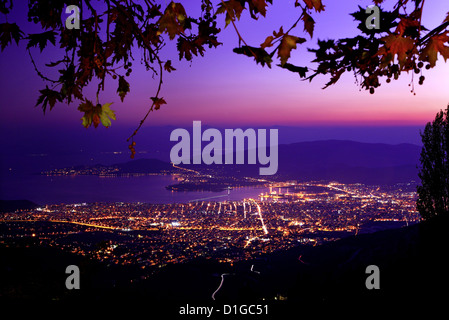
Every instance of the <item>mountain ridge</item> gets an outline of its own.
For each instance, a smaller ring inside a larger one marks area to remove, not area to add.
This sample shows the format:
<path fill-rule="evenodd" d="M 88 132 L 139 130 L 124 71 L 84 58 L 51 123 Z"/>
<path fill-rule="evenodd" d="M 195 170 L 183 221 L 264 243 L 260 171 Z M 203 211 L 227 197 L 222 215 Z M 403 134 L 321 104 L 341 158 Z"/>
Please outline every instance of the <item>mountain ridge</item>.
<path fill-rule="evenodd" d="M 259 168 L 263 165 L 257 164 L 253 165 L 245 164 L 234 165 L 228 164 L 179 164 L 180 167 L 218 176 L 251 177 L 265 178 L 271 180 L 297 180 L 301 181 L 324 180 L 333 180 L 345 183 L 385 184 L 407 182 L 418 179 L 418 171 L 419 157 L 421 148 L 416 145 L 407 143 L 395 144 L 357 142 L 349 140 L 318 140 L 278 145 L 278 172 L 272 176 L 259 176 Z M 172 163 L 153 158 L 149 159 L 143 158 L 114 164 L 106 167 L 117 168 L 121 174 L 179 173 L 181 170 L 173 167 Z M 247 162 L 247 150 L 245 150 L 245 162 Z M 88 166 L 78 166 L 80 167 L 93 168 Z"/>

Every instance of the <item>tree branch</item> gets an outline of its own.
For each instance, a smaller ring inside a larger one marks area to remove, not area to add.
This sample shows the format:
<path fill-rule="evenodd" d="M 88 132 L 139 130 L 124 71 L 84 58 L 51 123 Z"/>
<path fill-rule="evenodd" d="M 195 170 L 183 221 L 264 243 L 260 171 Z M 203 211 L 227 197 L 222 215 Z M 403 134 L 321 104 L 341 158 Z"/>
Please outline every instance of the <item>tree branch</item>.
<path fill-rule="evenodd" d="M 139 27 L 129 15 L 129 13 L 124 10 L 119 3 L 115 0 L 111 0 L 112 4 L 113 2 L 119 10 L 128 17 L 130 22 L 137 33 L 141 39 L 145 47 L 149 52 L 156 59 L 159 66 L 159 80 L 158 87 L 156 93 L 155 98 L 159 98 L 159 94 L 162 86 L 163 80 L 163 64 L 161 60 L 151 46 L 151 45 L 145 37 Z M 146 120 L 148 116 L 154 109 L 155 102 L 153 99 L 153 102 L 143 118 L 140 122 L 138 126 L 127 140 L 128 141 L 132 139 L 138 132 Z"/>

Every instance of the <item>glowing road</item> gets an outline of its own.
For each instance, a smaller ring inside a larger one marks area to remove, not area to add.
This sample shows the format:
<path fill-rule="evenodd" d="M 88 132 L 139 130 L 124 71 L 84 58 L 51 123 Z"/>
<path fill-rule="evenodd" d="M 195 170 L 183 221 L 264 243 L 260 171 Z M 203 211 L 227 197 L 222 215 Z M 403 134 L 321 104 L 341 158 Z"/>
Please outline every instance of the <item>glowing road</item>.
<path fill-rule="evenodd" d="M 261 209 L 259 205 L 255 200 L 251 199 L 254 203 L 256 205 L 260 221 L 261 221 L 262 227 L 263 230 L 265 234 L 268 234 L 268 231 L 264 223 L 264 221 L 261 213 Z"/>
<path fill-rule="evenodd" d="M 227 273 L 223 273 L 221 276 L 221 281 L 219 286 L 214 292 L 212 295 L 212 299 L 215 300 L 215 296 L 216 294 L 221 288 L 223 284 L 224 280 L 224 276 L 228 275 L 232 275 L 234 274 Z"/>

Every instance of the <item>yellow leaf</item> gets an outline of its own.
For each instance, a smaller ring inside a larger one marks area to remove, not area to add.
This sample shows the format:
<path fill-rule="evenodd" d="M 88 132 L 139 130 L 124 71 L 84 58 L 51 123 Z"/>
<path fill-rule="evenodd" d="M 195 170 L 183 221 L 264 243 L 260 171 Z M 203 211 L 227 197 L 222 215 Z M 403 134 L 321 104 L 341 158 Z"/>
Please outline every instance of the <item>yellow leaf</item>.
<path fill-rule="evenodd" d="M 99 116 L 102 124 L 106 127 L 110 127 L 111 125 L 111 121 L 110 119 L 116 120 L 116 117 L 114 111 L 110 109 L 110 107 L 109 106 L 113 103 L 106 103 L 101 107 L 101 111 Z"/>
<path fill-rule="evenodd" d="M 87 128 L 91 125 L 92 121 L 92 117 L 90 115 L 86 114 L 81 118 L 82 122 L 82 125 L 86 128 Z"/>
<path fill-rule="evenodd" d="M 291 50 L 297 48 L 296 44 L 298 43 L 302 43 L 306 41 L 304 38 L 293 36 L 287 34 L 285 35 L 284 35 L 282 39 L 279 47 L 278 56 L 279 57 L 281 62 L 281 66 L 282 66 L 286 63 L 290 56 Z"/>

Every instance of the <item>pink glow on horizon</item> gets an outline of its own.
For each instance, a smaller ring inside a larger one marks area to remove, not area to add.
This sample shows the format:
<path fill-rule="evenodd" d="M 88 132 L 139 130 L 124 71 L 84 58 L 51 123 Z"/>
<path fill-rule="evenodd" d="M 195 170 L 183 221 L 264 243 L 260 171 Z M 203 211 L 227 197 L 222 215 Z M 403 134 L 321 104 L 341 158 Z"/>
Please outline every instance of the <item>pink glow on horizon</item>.
<path fill-rule="evenodd" d="M 207 51 L 204 58 L 197 57 L 191 62 L 179 61 L 176 52 L 169 57 L 177 71 L 164 75 L 162 95 L 168 104 L 151 114 L 146 125 L 178 125 L 191 124 L 193 120 L 200 120 L 210 124 L 265 125 L 421 125 L 432 119 L 439 110 L 445 108 L 449 101 L 449 68 L 440 55 L 435 70 L 424 71 L 426 79 L 422 87 L 415 82 L 416 96 L 411 93 L 408 84 L 412 76 L 404 74 L 400 80 L 386 85 L 382 79 L 382 85 L 373 96 L 364 90 L 360 91 L 351 74 L 345 74 L 337 84 L 325 90 L 321 89 L 328 80 L 329 76 L 317 77 L 312 83 L 301 81 L 297 75 L 274 66 L 270 69 L 258 66 L 249 58 L 231 52 L 238 42 L 236 34 L 232 27 L 227 27 L 219 39 L 225 45 Z M 2 123 L 14 122 L 19 116 L 23 123 L 42 123 L 42 125 L 67 123 L 81 125 L 81 113 L 77 111 L 78 101 L 69 106 L 58 104 L 44 117 L 41 110 L 33 108 L 39 93 L 46 86 L 35 73 L 22 43 L 20 48 L 12 46 L 3 51 L 0 63 L 4 75 L 15 74 L 11 79 L 2 78 Z M 111 107 L 117 112 L 117 119 L 112 125 L 135 125 L 141 120 L 150 104 L 150 97 L 154 95 L 157 83 L 139 62 L 135 60 L 136 68 L 129 80 L 131 84 L 131 91 L 122 104 L 116 93 L 117 83 L 107 79 L 107 89 L 101 93 L 101 102 L 115 102 Z M 347 2 L 326 1 L 326 13 L 313 15 L 317 23 L 314 38 L 299 49 L 290 62 L 303 65 L 312 58 L 305 48 L 316 47 L 317 39 L 342 37 L 357 34 L 356 24 L 348 14 L 371 1 Z M 248 16 L 238 23 L 239 29 L 249 43 L 259 45 L 270 32 L 281 25 L 287 26 L 297 17 L 295 12 L 283 10 L 285 3 L 275 3 L 266 20 L 260 20 L 256 30 L 254 21 L 248 21 Z M 423 21 L 431 27 L 443 19 L 449 8 L 447 1 L 435 1 L 424 10 Z M 40 55 L 38 50 L 32 51 L 40 67 L 54 56 L 51 50 Z M 94 84 L 86 93 L 93 99 L 96 88 Z M 309 38 L 300 27 L 295 30 L 295 34 Z M 164 49 L 173 49 L 173 43 Z M 338 24 L 335 19 L 342 19 Z"/>

